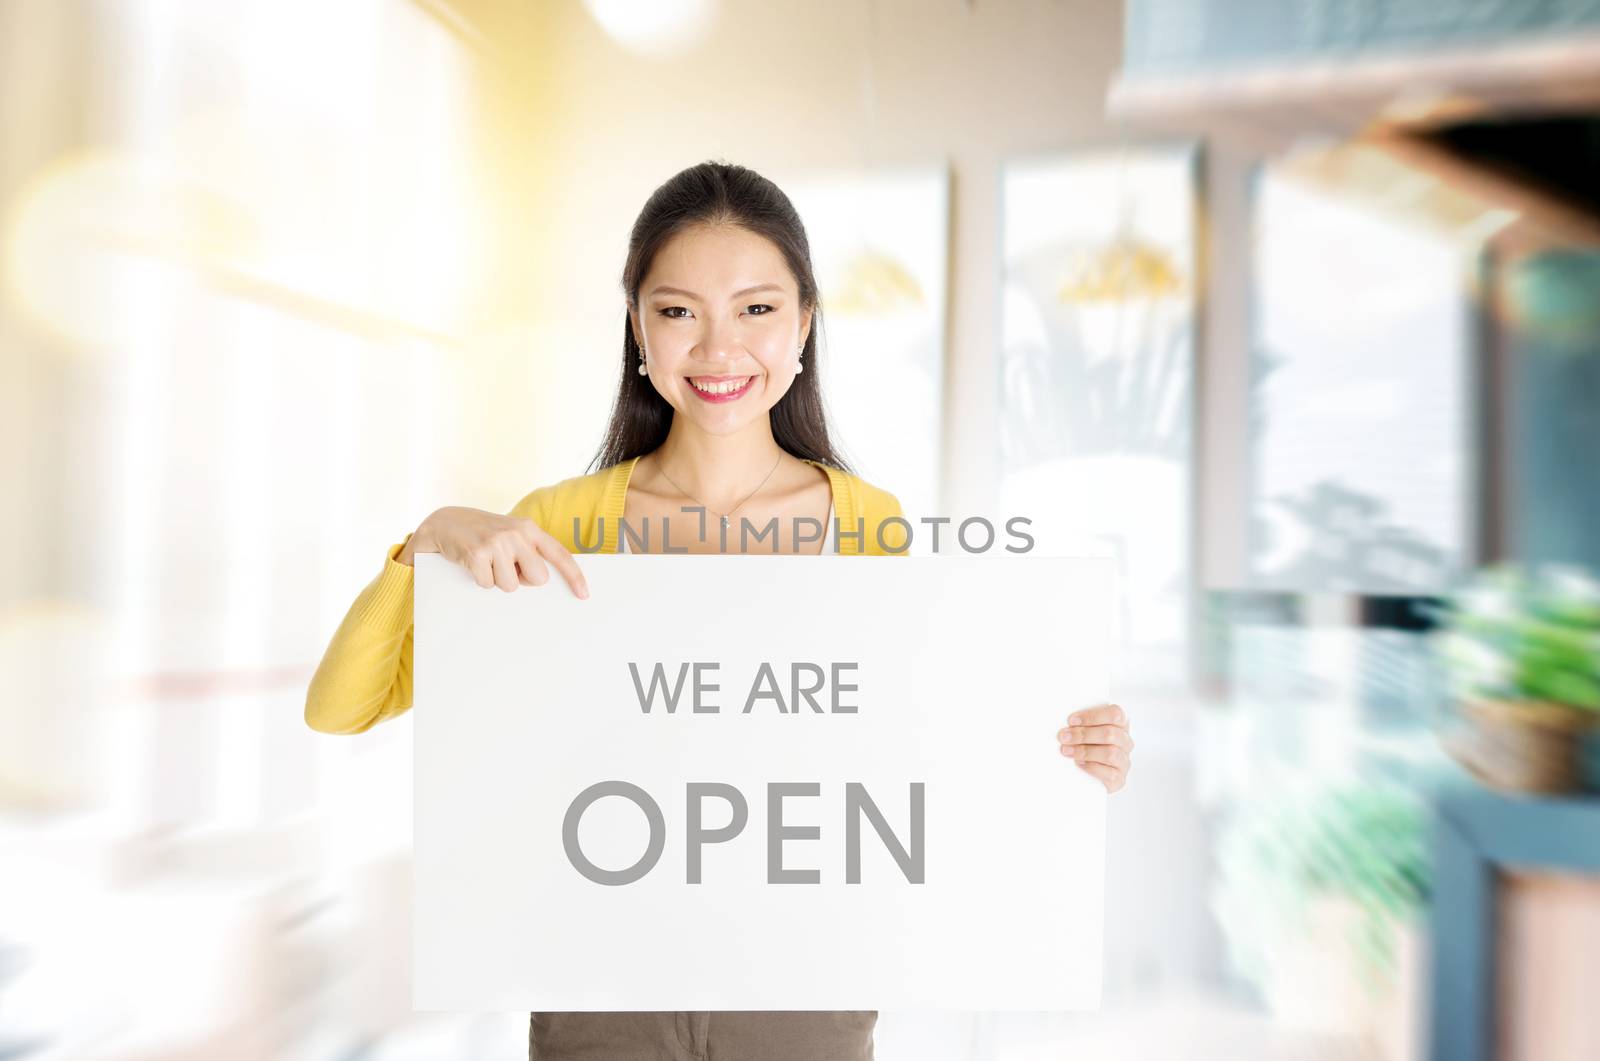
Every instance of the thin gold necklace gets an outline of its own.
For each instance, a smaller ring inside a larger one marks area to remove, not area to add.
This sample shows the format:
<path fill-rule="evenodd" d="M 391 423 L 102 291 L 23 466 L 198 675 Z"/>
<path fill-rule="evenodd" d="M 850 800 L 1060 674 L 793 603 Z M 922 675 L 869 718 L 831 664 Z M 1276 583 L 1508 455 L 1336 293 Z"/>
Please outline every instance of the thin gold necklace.
<path fill-rule="evenodd" d="M 727 528 L 730 517 L 735 512 L 766 484 L 781 462 L 783 453 L 781 450 L 772 468 L 758 485 L 735 506 L 726 513 L 720 513 L 715 510 L 679 485 L 665 470 L 664 466 L 658 457 L 657 468 L 666 480 L 682 493 L 694 500 L 704 508 L 720 517 L 722 528 Z"/>

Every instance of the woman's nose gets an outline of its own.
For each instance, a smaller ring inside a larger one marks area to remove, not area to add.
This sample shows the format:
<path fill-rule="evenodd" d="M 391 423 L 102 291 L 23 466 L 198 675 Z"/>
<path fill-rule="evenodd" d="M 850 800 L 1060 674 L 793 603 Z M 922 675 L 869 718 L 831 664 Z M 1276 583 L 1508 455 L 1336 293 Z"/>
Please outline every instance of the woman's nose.
<path fill-rule="evenodd" d="M 732 321 L 712 321 L 707 327 L 701 342 L 701 354 L 704 359 L 721 361 L 734 360 L 742 355 L 742 348 L 738 339 L 736 323 Z"/>

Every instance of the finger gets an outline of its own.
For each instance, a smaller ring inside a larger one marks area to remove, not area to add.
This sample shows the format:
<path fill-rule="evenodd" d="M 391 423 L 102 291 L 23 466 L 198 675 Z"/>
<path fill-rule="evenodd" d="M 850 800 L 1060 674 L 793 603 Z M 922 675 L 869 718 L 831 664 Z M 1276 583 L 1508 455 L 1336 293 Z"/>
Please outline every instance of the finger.
<path fill-rule="evenodd" d="M 1132 763 L 1126 751 L 1119 747 L 1108 745 L 1080 745 L 1078 746 L 1063 746 L 1064 751 L 1070 747 L 1073 758 L 1080 763 L 1100 763 L 1125 771 Z"/>
<path fill-rule="evenodd" d="M 1126 726 L 1127 716 L 1121 706 L 1116 704 L 1100 704 L 1074 713 L 1068 720 L 1069 725 L 1076 726 L 1082 725 L 1086 726 L 1103 725 Z"/>
<path fill-rule="evenodd" d="M 586 580 L 573 556 L 556 539 L 545 537 L 539 544 L 541 554 L 548 558 L 565 579 L 576 596 L 582 599 L 588 599 L 589 592 Z"/>
<path fill-rule="evenodd" d="M 506 593 L 514 592 L 519 583 L 514 553 L 508 545 L 502 543 L 496 545 L 493 552 L 494 576 L 495 584 Z"/>
<path fill-rule="evenodd" d="M 518 564 L 523 582 L 527 585 L 536 587 L 546 585 L 550 578 L 548 567 L 543 560 L 536 553 L 525 560 L 519 559 Z"/>
<path fill-rule="evenodd" d="M 524 585 L 535 586 L 543 586 L 548 580 L 549 576 L 547 567 L 544 561 L 538 554 L 531 543 L 523 539 L 517 539 L 513 546 L 514 553 L 519 571 L 519 578 Z"/>
<path fill-rule="evenodd" d="M 490 588 L 495 585 L 492 557 L 488 551 L 475 549 L 466 558 L 465 565 L 472 574 L 476 583 L 483 588 Z"/>
<path fill-rule="evenodd" d="M 1086 745 L 1103 744 L 1114 745 L 1131 750 L 1133 741 L 1125 728 L 1103 725 L 1101 726 L 1079 726 L 1069 727 L 1058 732 L 1058 740 L 1065 745 Z"/>
<path fill-rule="evenodd" d="M 1108 793 L 1115 792 L 1123 786 L 1125 778 L 1121 772 L 1112 767 L 1097 763 L 1088 763 L 1078 764 L 1080 768 L 1100 780 L 1106 789 Z"/>
<path fill-rule="evenodd" d="M 532 519 L 520 518 L 516 520 L 517 533 L 511 535 L 510 539 L 517 561 L 520 579 L 524 585 L 537 586 L 545 584 L 549 576 L 548 569 L 542 557 L 539 556 L 536 547 L 536 539 L 539 532 L 537 524 Z"/>

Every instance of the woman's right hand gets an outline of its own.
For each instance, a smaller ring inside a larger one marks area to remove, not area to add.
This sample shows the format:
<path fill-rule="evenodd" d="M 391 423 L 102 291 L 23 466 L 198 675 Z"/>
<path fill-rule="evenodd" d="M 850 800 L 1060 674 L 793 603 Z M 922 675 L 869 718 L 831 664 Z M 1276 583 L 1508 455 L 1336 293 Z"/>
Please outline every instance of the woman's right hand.
<path fill-rule="evenodd" d="M 436 552 L 466 568 L 482 588 L 497 586 L 505 592 L 513 592 L 518 585 L 541 586 L 549 580 L 548 565 L 554 565 L 580 600 L 589 597 L 586 581 L 570 551 L 532 520 L 465 507 L 443 507 L 428 516 L 412 535 L 396 560 L 411 567 L 416 552 Z"/>

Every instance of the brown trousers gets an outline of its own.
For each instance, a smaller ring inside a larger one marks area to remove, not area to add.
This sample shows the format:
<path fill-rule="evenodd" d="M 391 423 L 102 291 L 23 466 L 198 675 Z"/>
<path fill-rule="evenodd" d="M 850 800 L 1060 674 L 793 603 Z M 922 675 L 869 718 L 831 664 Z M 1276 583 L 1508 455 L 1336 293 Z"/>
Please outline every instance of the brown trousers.
<path fill-rule="evenodd" d="M 731 1011 L 727 1012 L 570 1012 L 530 1014 L 529 1061 L 872 1061 L 876 1011 Z"/>

